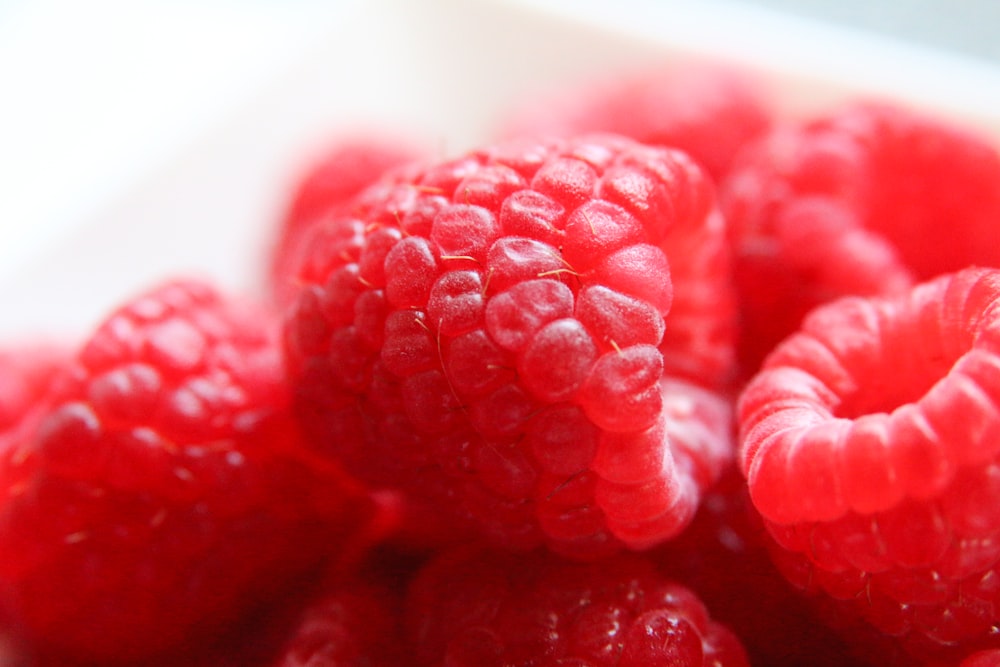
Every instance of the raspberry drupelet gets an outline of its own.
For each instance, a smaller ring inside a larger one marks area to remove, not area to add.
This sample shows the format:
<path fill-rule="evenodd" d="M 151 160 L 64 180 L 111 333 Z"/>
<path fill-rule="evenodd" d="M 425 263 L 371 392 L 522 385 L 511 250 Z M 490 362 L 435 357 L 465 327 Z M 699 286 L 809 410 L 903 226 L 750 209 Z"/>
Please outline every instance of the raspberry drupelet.
<path fill-rule="evenodd" d="M 298 413 L 314 444 L 370 483 L 404 490 L 414 513 L 408 527 L 432 545 L 478 533 L 511 548 L 526 549 L 545 543 L 564 553 L 590 557 L 625 547 L 642 548 L 672 537 L 690 521 L 702 493 L 731 458 L 730 406 L 723 394 L 734 372 L 735 312 L 724 231 L 707 177 L 685 154 L 608 134 L 573 139 L 499 144 L 441 163 L 401 169 L 357 197 L 350 213 L 316 228 L 298 281 L 304 286 L 285 324 L 286 348 L 296 387 Z"/>

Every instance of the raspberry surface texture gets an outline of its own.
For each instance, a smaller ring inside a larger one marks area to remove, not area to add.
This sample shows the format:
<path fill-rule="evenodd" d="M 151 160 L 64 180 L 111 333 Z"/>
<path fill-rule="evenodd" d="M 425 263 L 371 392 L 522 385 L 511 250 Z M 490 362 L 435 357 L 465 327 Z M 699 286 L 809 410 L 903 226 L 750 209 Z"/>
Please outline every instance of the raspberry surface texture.
<path fill-rule="evenodd" d="M 166 652 L 191 649 L 229 626 L 278 589 L 339 553 L 376 512 L 365 488 L 331 464 L 316 465 L 305 453 L 290 407 L 290 395 L 282 364 L 275 319 L 218 294 L 214 289 L 197 281 L 173 281 L 127 302 L 108 317 L 65 365 L 39 407 L 27 414 L 0 451 L 0 614 L 43 664 L 151 664 Z"/>
<path fill-rule="evenodd" d="M 712 620 L 701 601 L 686 588 L 662 576 L 650 562 L 632 554 L 616 556 L 603 563 L 569 563 L 546 551 L 517 555 L 474 548 L 465 548 L 443 553 L 418 573 L 408 593 L 404 622 L 417 667 L 475 667 L 573 665 L 579 667 L 674 667 L 703 666 L 732 667 L 750 665 L 740 643 L 726 627 Z"/>
<path fill-rule="evenodd" d="M 743 328 L 740 357 L 751 372 L 778 341 L 793 331 L 810 308 L 839 296 L 897 293 L 918 281 L 973 265 L 1000 266 L 1000 244 L 996 243 L 996 222 L 1000 217 L 1000 153 L 991 141 L 956 126 L 904 108 L 876 103 L 855 103 L 797 125 L 783 125 L 741 155 L 720 189 L 720 201 L 732 235 Z"/>
<path fill-rule="evenodd" d="M 627 546 L 644 548 L 677 534 L 693 516 L 701 494 L 731 458 L 730 408 L 722 393 L 733 373 L 735 316 L 724 231 L 707 177 L 686 155 L 608 134 L 565 140 L 500 144 L 449 161 L 403 170 L 360 194 L 347 214 L 316 228 L 299 282 L 304 286 L 285 324 L 286 347 L 296 385 L 298 413 L 314 444 L 370 483 L 405 490 L 413 508 L 425 507 L 409 526 L 440 545 L 444 529 L 467 536 L 474 530 L 507 547 L 525 550 L 546 542 L 562 552 L 590 558 Z"/>
<path fill-rule="evenodd" d="M 749 656 L 751 664 L 772 667 L 846 667 L 858 664 L 859 659 L 852 650 L 853 639 L 845 639 L 829 627 L 804 596 L 786 580 L 772 562 L 763 522 L 753 509 L 742 474 L 734 466 L 706 495 L 692 524 L 677 538 L 650 552 L 649 556 L 665 575 L 691 589 L 710 610 L 713 618 L 725 625 L 739 637 Z"/>
<path fill-rule="evenodd" d="M 346 206 L 352 197 L 375 181 L 386 171 L 416 159 L 421 151 L 402 140 L 369 133 L 362 136 L 353 136 L 332 142 L 322 155 L 299 176 L 280 223 L 273 247 L 269 249 L 269 286 L 278 304 L 286 304 L 295 291 L 294 280 L 300 256 L 304 251 L 302 244 L 309 228 Z"/>
<path fill-rule="evenodd" d="M 270 663 L 271 667 L 399 667 L 408 664 L 401 631 L 401 602 L 399 593 L 379 583 L 360 578 L 337 585 L 309 604 L 299 616 L 278 656 Z"/>
<path fill-rule="evenodd" d="M 611 132 L 630 137 L 643 143 L 676 148 L 687 152 L 716 180 L 723 178 L 741 148 L 767 131 L 772 123 L 772 113 L 764 86 L 747 73 L 713 63 L 685 62 L 625 71 L 552 94 L 541 95 L 535 102 L 513 110 L 502 131 L 507 136 L 549 135 L 570 136 L 587 132 Z"/>
<path fill-rule="evenodd" d="M 779 567 L 799 588 L 823 593 L 922 655 L 996 642 L 993 629 L 1000 620 L 1000 601 L 994 583 L 1000 573 L 1000 409 L 1000 270 L 972 268 L 922 283 L 899 297 L 844 297 L 809 314 L 799 331 L 777 347 L 740 397 L 741 463 L 753 502 L 766 521 Z"/>

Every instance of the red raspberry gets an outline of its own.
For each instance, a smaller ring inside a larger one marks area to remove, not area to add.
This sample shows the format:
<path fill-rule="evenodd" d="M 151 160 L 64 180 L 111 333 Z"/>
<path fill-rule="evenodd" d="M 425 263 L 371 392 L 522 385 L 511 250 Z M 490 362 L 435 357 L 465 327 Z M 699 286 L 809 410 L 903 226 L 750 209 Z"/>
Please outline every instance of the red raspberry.
<path fill-rule="evenodd" d="M 839 296 L 889 294 L 905 290 L 915 279 L 924 280 L 971 265 L 1000 265 L 1000 246 L 995 241 L 996 220 L 1000 218 L 1000 153 L 987 141 L 946 123 L 900 108 L 869 103 L 850 106 L 798 126 L 783 127 L 743 154 L 721 187 L 720 198 L 732 234 L 744 332 L 740 357 L 749 372 L 757 368 L 764 355 L 785 336 L 792 332 L 810 308 Z"/>
<path fill-rule="evenodd" d="M 372 520 L 374 508 L 363 488 L 329 463 L 317 464 L 302 453 L 276 337 L 277 322 L 218 296 L 211 288 L 196 282 L 174 282 L 134 299 L 109 316 L 63 370 L 54 387 L 0 453 L 0 611 L 50 664 L 67 664 L 73 659 L 102 664 L 145 664 L 158 653 L 195 644 L 223 630 L 286 583 L 347 547 L 352 534 Z"/>
<path fill-rule="evenodd" d="M 718 65 L 706 63 L 683 63 L 618 73 L 614 76 L 536 99 L 533 104 L 517 111 L 502 130 L 506 136 L 549 135 L 570 136 L 586 132 L 610 132 L 627 136 L 647 144 L 677 148 L 691 155 L 716 179 L 721 179 L 727 172 L 735 156 L 743 146 L 767 131 L 771 124 L 771 115 L 763 88 L 746 73 Z"/>
<path fill-rule="evenodd" d="M 456 513 L 501 544 L 528 549 L 545 541 L 566 554 L 595 555 L 626 545 L 639 549 L 677 534 L 692 517 L 702 491 L 730 458 L 729 403 L 711 389 L 724 385 L 732 370 L 733 313 L 723 231 L 706 177 L 684 154 L 607 135 L 544 143 L 505 144 L 398 175 L 363 193 L 348 216 L 317 229 L 300 279 L 305 286 L 286 325 L 286 346 L 297 381 L 299 413 L 318 446 L 338 457 L 366 481 L 405 489 L 413 503 L 426 503 L 440 522 L 456 526 Z M 417 532 L 428 533 L 426 516 L 410 523 Z"/>
<path fill-rule="evenodd" d="M 883 631 L 929 655 L 946 647 L 990 642 L 1000 617 L 1000 596 L 994 583 L 1000 575 L 1000 347 L 1000 270 L 970 269 L 922 284 L 895 298 L 847 297 L 813 311 L 796 334 L 786 340 L 771 355 L 740 398 L 741 460 L 752 499 L 778 546 L 779 565 L 794 584 L 811 591 L 824 591 Z"/>
<path fill-rule="evenodd" d="M 416 665 L 462 667 L 538 666 L 625 667 L 743 666 L 749 664 L 739 641 L 728 629 L 712 620 L 701 601 L 686 588 L 663 577 L 650 562 L 632 554 L 615 556 L 605 562 L 584 564 L 564 561 L 543 551 L 525 555 L 502 554 L 476 548 L 465 548 L 443 553 L 418 573 L 409 591 L 404 618 Z"/>
<path fill-rule="evenodd" d="M 338 140 L 328 147 L 322 156 L 311 165 L 300 178 L 284 213 L 274 246 L 270 251 L 270 285 L 278 303 L 285 305 L 295 292 L 293 281 L 300 255 L 304 252 L 302 244 L 309 228 L 347 206 L 351 198 L 378 179 L 386 171 L 417 159 L 419 151 L 398 140 L 381 137 L 362 136 Z"/>
<path fill-rule="evenodd" d="M 4 626 L 6 624 L 0 624 L 0 665 L 7 667 L 45 667 L 29 660 L 28 655 L 18 638 L 14 637 L 12 632 L 8 631 Z"/>
<path fill-rule="evenodd" d="M 70 356 L 69 351 L 56 344 L 22 342 L 12 343 L 0 350 L 0 450 L 6 449 L 17 436 L 18 431 L 27 420 L 28 416 L 51 388 L 54 380 L 63 369 Z"/>
<path fill-rule="evenodd" d="M 856 663 L 847 644 L 822 622 L 799 591 L 789 585 L 771 561 L 763 525 L 752 508 L 743 477 L 737 469 L 731 468 L 718 484 L 707 493 L 693 522 L 680 536 L 652 552 L 651 558 L 669 578 L 679 581 L 696 593 L 711 611 L 713 618 L 727 626 L 740 638 L 750 657 L 751 664 L 772 667 L 845 667 Z"/>
<path fill-rule="evenodd" d="M 977 652 L 967 657 L 960 663 L 958 667 L 1000 667 L 1000 649 L 991 649 Z"/>
<path fill-rule="evenodd" d="M 367 580 L 356 580 L 338 585 L 308 605 L 300 615 L 287 640 L 274 660 L 269 663 L 274 667 L 396 667 L 407 664 L 400 626 L 401 601 L 395 591 Z"/>

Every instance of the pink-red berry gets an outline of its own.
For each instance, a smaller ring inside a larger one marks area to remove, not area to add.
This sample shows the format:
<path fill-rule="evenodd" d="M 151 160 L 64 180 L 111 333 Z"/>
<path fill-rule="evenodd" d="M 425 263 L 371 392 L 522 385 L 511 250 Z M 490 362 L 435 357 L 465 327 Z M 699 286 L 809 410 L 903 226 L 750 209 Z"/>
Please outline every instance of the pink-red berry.
<path fill-rule="evenodd" d="M 4 442 L 0 457 L 0 614 L 43 664 L 135 664 L 209 641 L 286 584 L 329 558 L 336 559 L 376 513 L 364 487 L 327 462 L 320 464 L 306 456 L 289 408 L 290 397 L 277 342 L 275 321 L 195 281 L 174 281 L 134 298 L 112 313 L 59 371 L 51 389 Z"/>
<path fill-rule="evenodd" d="M 1000 649 L 989 649 L 987 650 L 979 651 L 965 658 L 959 665 L 959 667 L 1000 667 Z"/>
<path fill-rule="evenodd" d="M 398 667 L 408 664 L 407 650 L 403 642 L 401 627 L 402 602 L 401 593 L 383 584 L 359 576 L 329 588 L 308 604 L 296 617 L 287 638 L 283 641 L 276 657 L 267 664 L 271 667 Z"/>
<path fill-rule="evenodd" d="M 650 557 L 666 575 L 693 590 L 711 611 L 713 618 L 729 627 L 741 640 L 753 664 L 771 667 L 844 667 L 856 665 L 853 643 L 841 637 L 825 624 L 804 596 L 786 581 L 771 560 L 764 525 L 752 506 L 743 477 L 734 466 L 706 495 L 692 524 L 677 538 L 651 552 Z"/>
<path fill-rule="evenodd" d="M 716 64 L 687 62 L 625 71 L 550 94 L 540 96 L 514 110 L 502 131 L 508 136 L 549 135 L 569 136 L 589 132 L 614 132 L 648 144 L 677 148 L 688 153 L 715 179 L 722 179 L 741 148 L 765 132 L 772 124 L 772 112 L 763 86 L 747 73 Z"/>
<path fill-rule="evenodd" d="M 600 563 L 583 564 L 564 561 L 545 551 L 522 555 L 503 554 L 475 547 L 443 553 L 420 571 L 409 589 L 404 622 L 417 667 L 489 667 L 538 665 L 588 667 L 735 667 L 749 664 L 740 642 L 728 629 L 713 620 L 700 600 L 688 589 L 662 576 L 650 562 L 634 555 L 620 555 Z"/>
<path fill-rule="evenodd" d="M 1000 246 L 995 241 L 996 220 L 1000 217 L 1000 153 L 988 140 L 956 126 L 898 106 L 858 102 L 797 125 L 785 124 L 740 155 L 720 189 L 720 201 L 730 227 L 743 327 L 740 356 L 748 373 L 753 371 L 773 346 L 793 331 L 809 309 L 839 296 L 891 294 L 907 289 L 913 282 L 972 265 L 1000 266 Z"/>
<path fill-rule="evenodd" d="M 1000 571 L 1000 408 L 1000 270 L 975 268 L 939 277 L 896 297 L 849 297 L 821 307 L 808 316 L 800 330 L 776 348 L 740 398 L 741 463 L 753 502 L 766 521 L 780 567 L 802 589 L 825 592 L 886 633 L 917 647 L 920 654 L 991 641 L 1000 615 L 1000 602 L 994 584 Z"/>
<path fill-rule="evenodd" d="M 403 489 L 423 517 L 410 522 L 416 531 L 442 519 L 461 535 L 485 534 L 498 543 L 523 550 L 546 542 L 562 552 L 591 557 L 625 546 L 642 549 L 679 533 L 694 514 L 701 494 L 730 458 L 729 406 L 722 393 L 733 373 L 734 314 L 723 225 L 713 205 L 711 184 L 686 155 L 604 134 L 561 141 L 504 143 L 450 161 L 398 172 L 360 195 L 347 214 L 316 228 L 299 280 L 304 285 L 285 327 L 286 347 L 295 379 L 299 414 L 316 445 L 370 483 Z"/>

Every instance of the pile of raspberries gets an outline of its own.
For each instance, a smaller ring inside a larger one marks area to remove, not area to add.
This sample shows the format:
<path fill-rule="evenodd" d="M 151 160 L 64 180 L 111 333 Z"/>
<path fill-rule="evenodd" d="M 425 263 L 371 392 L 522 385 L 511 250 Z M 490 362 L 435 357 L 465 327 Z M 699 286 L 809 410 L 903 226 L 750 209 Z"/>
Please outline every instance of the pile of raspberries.
<path fill-rule="evenodd" d="M 13 666 L 452 667 L 779 667 L 794 666 L 986 667 L 1000 665 L 1000 156 L 991 138 L 893 102 L 854 99 L 804 118 L 783 115 L 755 80 L 727 68 L 684 64 L 632 72 L 511 107 L 488 143 L 459 155 L 441 155 L 395 137 L 347 133 L 305 167 L 274 234 L 259 290 L 237 296 L 191 276 L 168 276 L 105 315 L 83 340 L 66 341 L 56 332 L 30 332 L 0 345 L 0 664 Z"/>

